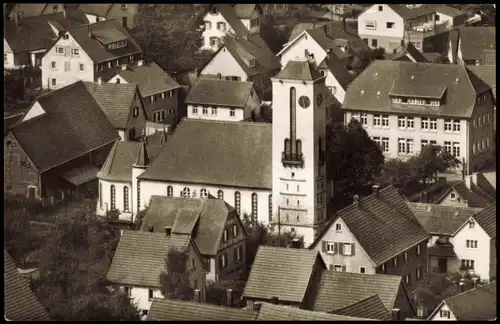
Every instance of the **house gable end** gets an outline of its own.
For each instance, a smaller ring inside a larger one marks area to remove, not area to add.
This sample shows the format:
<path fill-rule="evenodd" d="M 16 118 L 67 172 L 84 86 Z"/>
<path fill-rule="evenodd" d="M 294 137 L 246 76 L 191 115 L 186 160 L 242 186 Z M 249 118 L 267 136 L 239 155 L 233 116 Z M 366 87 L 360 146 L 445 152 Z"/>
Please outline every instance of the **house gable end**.
<path fill-rule="evenodd" d="M 46 113 L 42 106 L 38 100 L 35 100 L 22 116 L 19 122 L 20 123 L 24 122 L 31 119 L 42 115 Z"/>

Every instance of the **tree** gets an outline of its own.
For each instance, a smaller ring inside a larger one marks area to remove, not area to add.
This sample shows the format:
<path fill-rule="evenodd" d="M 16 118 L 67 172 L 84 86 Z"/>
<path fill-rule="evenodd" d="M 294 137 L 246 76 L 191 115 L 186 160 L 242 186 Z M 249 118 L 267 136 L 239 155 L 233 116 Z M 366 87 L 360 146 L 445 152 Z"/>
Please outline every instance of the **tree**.
<path fill-rule="evenodd" d="M 346 180 L 353 185 L 355 190 L 372 180 L 381 170 L 384 163 L 384 157 L 379 147 L 375 142 L 371 140 L 363 126 L 356 119 L 352 119 L 346 127 L 342 124 L 336 124 L 327 130 L 327 142 L 329 149 L 329 161 L 332 161 L 332 165 L 334 169 L 332 173 L 333 180 L 338 181 Z"/>
<path fill-rule="evenodd" d="M 475 288 L 474 280 L 478 285 L 482 284 L 479 277 L 468 275 L 470 274 L 462 275 L 459 273 L 448 274 L 444 273 L 439 273 L 435 271 L 430 271 L 415 290 L 415 300 L 418 306 L 423 306 L 426 312 L 432 311 L 445 299 L 461 293 L 460 283 L 463 283 L 463 290 L 465 291 Z"/>
<path fill-rule="evenodd" d="M 263 16 L 261 20 L 260 30 L 260 34 L 263 39 L 269 47 L 273 54 L 277 54 L 282 49 L 284 44 L 287 42 L 291 32 L 291 28 L 288 26 L 280 27 L 278 23 L 277 14 L 270 13 Z"/>
<path fill-rule="evenodd" d="M 160 279 L 161 291 L 165 298 L 181 300 L 192 300 L 194 296 L 194 290 L 191 286 L 190 281 L 190 272 L 188 268 L 189 256 L 187 252 L 171 248 L 168 252 L 165 260 L 166 266 L 166 270 L 160 274 Z"/>
<path fill-rule="evenodd" d="M 201 66 L 207 59 L 211 57 L 212 53 L 205 51 L 199 51 L 202 45 L 202 33 L 203 17 L 204 11 L 199 9 L 200 7 L 193 4 L 169 4 L 167 9 L 164 4 L 139 4 L 135 25 L 131 32 L 133 36 L 140 45 L 144 51 L 146 61 L 154 61 L 169 73 L 174 73 L 190 71 L 197 67 Z"/>
<path fill-rule="evenodd" d="M 41 303 L 49 312 L 53 319 L 69 321 L 74 320 L 138 320 L 138 310 L 124 293 L 110 285 L 105 278 L 107 273 L 111 258 L 119 241 L 120 233 L 119 229 L 112 227 L 107 223 L 93 214 L 78 213 L 70 218 L 57 221 L 51 235 L 43 246 L 39 269 L 40 275 L 33 283 L 32 287 Z"/>

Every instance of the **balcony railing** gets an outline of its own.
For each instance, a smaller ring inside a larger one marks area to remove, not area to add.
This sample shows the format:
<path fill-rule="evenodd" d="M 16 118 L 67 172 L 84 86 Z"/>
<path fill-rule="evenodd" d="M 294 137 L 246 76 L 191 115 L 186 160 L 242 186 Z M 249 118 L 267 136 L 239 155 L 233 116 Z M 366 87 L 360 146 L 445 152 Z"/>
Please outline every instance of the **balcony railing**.
<path fill-rule="evenodd" d="M 283 152 L 282 155 L 282 162 L 283 164 L 292 165 L 296 165 L 301 166 L 303 163 L 303 154 L 301 153 L 295 153 L 287 152 Z"/>

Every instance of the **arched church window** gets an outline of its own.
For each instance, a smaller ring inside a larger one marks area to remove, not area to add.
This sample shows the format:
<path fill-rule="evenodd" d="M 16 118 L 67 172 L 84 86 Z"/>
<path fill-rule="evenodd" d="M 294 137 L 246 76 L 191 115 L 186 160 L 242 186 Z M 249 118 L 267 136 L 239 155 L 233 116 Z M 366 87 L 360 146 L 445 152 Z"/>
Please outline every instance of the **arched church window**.
<path fill-rule="evenodd" d="M 255 221 L 259 220 L 258 219 L 258 197 L 256 193 L 252 193 L 252 214 Z"/>
<path fill-rule="evenodd" d="M 224 198 L 224 192 L 222 190 L 218 190 L 217 194 L 217 198 L 221 200 L 225 199 Z"/>
<path fill-rule="evenodd" d="M 284 140 L 285 153 L 286 152 L 290 152 L 290 138 L 289 140 L 288 138 Z"/>
<path fill-rule="evenodd" d="M 200 191 L 200 198 L 205 199 L 209 198 L 208 197 L 208 193 L 207 189 L 203 188 Z"/>
<path fill-rule="evenodd" d="M 128 186 L 124 186 L 123 191 L 123 199 L 124 211 L 129 211 L 129 190 Z"/>
<path fill-rule="evenodd" d="M 181 196 L 184 197 L 189 198 L 190 196 L 190 189 L 187 187 L 185 187 L 182 192 Z"/>
<path fill-rule="evenodd" d="M 102 183 L 99 183 L 99 206 L 101 209 L 103 204 L 102 197 L 103 197 L 102 194 Z"/>
<path fill-rule="evenodd" d="M 240 192 L 236 191 L 234 195 L 235 201 L 235 207 L 237 211 L 238 214 L 240 214 L 241 210 L 241 196 Z"/>
<path fill-rule="evenodd" d="M 172 186 L 168 186 L 167 189 L 167 195 L 168 197 L 172 197 L 173 195 L 173 188 Z"/>
<path fill-rule="evenodd" d="M 271 193 L 268 197 L 268 201 L 269 215 L 269 222 L 273 221 L 272 220 L 272 195 Z"/>
<path fill-rule="evenodd" d="M 302 153 L 302 145 L 301 140 L 297 140 L 296 144 L 297 146 L 297 153 L 300 154 Z"/>
<path fill-rule="evenodd" d="M 113 210 L 113 212 L 116 208 L 116 190 L 115 185 L 111 185 L 110 189 L 111 203 L 111 210 Z"/>

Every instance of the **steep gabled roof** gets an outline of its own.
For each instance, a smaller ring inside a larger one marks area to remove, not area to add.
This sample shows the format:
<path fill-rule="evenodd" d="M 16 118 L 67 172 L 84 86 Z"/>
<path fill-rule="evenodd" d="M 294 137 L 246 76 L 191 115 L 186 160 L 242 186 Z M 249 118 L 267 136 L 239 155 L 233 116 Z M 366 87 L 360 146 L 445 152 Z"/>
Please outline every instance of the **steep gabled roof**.
<path fill-rule="evenodd" d="M 229 26 L 234 32 L 236 36 L 247 36 L 249 33 L 248 29 L 245 26 L 237 16 L 234 7 L 229 4 L 214 4 L 211 6 L 215 6 L 220 13 L 229 25 Z M 209 10 L 212 8 L 210 6 Z"/>
<path fill-rule="evenodd" d="M 482 81 L 465 67 L 453 64 L 418 63 L 386 60 L 375 60 L 349 85 L 342 108 L 349 110 L 395 113 L 405 113 L 467 118 L 471 116 L 475 103 L 477 94 L 483 93 L 491 89 L 487 84 Z M 427 97 L 428 96 L 439 96 L 443 93 L 444 99 L 440 107 L 432 107 L 404 104 L 392 104 L 391 95 Z"/>
<path fill-rule="evenodd" d="M 4 299 L 5 303 L 4 310 L 4 318 L 10 321 L 45 321 L 50 320 L 48 313 L 42 306 L 30 289 L 25 279 L 20 274 L 17 269 L 13 260 L 8 253 L 4 249 Z"/>
<path fill-rule="evenodd" d="M 148 313 L 148 320 L 179 321 L 195 321 L 199 320 L 212 321 L 224 321 L 233 320 L 237 321 L 256 320 L 257 312 L 250 310 L 224 307 L 189 301 L 174 300 L 159 298 L 154 298 Z"/>
<path fill-rule="evenodd" d="M 478 65 L 480 66 L 472 65 L 468 66 L 469 71 L 470 70 L 482 80 L 492 88 L 493 95 L 496 101 L 496 64 L 494 65 Z"/>
<path fill-rule="evenodd" d="M 151 287 L 160 288 L 160 282 L 159 276 L 165 269 L 165 264 L 168 252 L 172 247 L 181 251 L 189 247 L 191 237 L 183 235 L 174 235 L 168 236 L 164 233 L 155 233 L 140 231 L 123 231 L 106 278 L 115 283 L 128 286 Z"/>
<path fill-rule="evenodd" d="M 271 146 L 272 130 L 272 124 L 243 122 L 224 122 L 195 119 L 183 119 L 157 157 L 139 179 L 148 180 L 168 181 L 182 183 L 210 184 L 223 186 L 270 189 L 272 185 L 272 150 Z M 254 170 L 260 170 L 256 174 Z"/>
<path fill-rule="evenodd" d="M 483 209 L 479 208 L 460 207 L 421 203 L 413 203 L 407 202 L 409 207 L 422 226 L 429 234 L 440 235 L 452 235 L 467 221 L 477 213 Z"/>
<path fill-rule="evenodd" d="M 497 317 L 496 290 L 496 280 L 486 285 L 473 289 L 452 297 L 445 299 L 431 315 L 430 318 L 439 310 L 440 310 L 443 304 L 447 305 L 457 320 L 461 321 L 474 320 L 480 321 L 483 320 L 495 320 Z"/>
<path fill-rule="evenodd" d="M 100 63 L 121 57 L 143 52 L 139 46 L 123 26 L 115 19 L 101 21 L 90 25 L 86 25 L 68 30 L 71 35 L 82 48 L 84 52 L 88 55 L 94 63 Z M 101 39 L 104 43 L 106 39 L 116 38 L 116 37 L 128 39 L 126 47 L 111 50 L 101 44 L 98 39 Z M 93 37 L 89 37 L 89 28 L 91 31 Z"/>
<path fill-rule="evenodd" d="M 114 4 L 80 4 L 78 8 L 88 14 L 94 15 L 100 17 L 106 17 L 110 10 L 113 5 Z"/>
<path fill-rule="evenodd" d="M 204 79 L 199 80 L 192 86 L 185 101 L 188 104 L 198 104 L 219 106 L 236 107 L 243 108 L 253 91 L 253 83 L 244 81 L 234 81 L 214 79 Z"/>
<path fill-rule="evenodd" d="M 59 30 L 64 30 L 87 24 L 89 23 L 86 17 L 78 14 L 78 10 L 68 10 L 67 17 L 61 12 L 45 15 L 37 15 L 23 19 L 19 19 L 18 25 L 12 20 L 8 20 L 4 22 L 4 37 L 14 53 L 50 48 L 58 39 L 59 35 L 55 33 L 50 24 L 51 24 Z"/>
<path fill-rule="evenodd" d="M 256 34 L 245 37 L 236 37 L 228 34 L 224 45 L 236 60 L 238 63 L 247 74 L 252 75 L 258 73 L 262 69 L 265 71 L 270 71 L 281 68 L 280 60 L 274 55 L 260 35 Z M 252 67 L 247 64 L 248 59 L 247 55 L 256 60 L 256 66 Z"/>
<path fill-rule="evenodd" d="M 234 5 L 235 15 L 240 19 L 249 19 L 251 18 L 254 11 L 255 10 L 259 10 L 262 14 L 262 10 L 259 4 L 238 4 Z"/>
<path fill-rule="evenodd" d="M 375 294 L 362 300 L 358 302 L 337 310 L 333 312 L 335 314 L 347 316 L 366 318 L 381 320 L 391 320 L 391 314 L 385 306 L 379 296 L 380 295 Z"/>
<path fill-rule="evenodd" d="M 405 200 L 401 197 L 393 186 L 390 186 L 380 190 L 376 198 L 373 194 L 367 197 L 359 198 L 358 206 L 353 204 L 337 212 L 337 217 L 341 218 L 370 258 L 378 265 L 427 239 L 428 235 L 406 204 Z M 321 241 L 323 235 L 319 235 L 312 247 L 316 245 Z M 325 233 L 334 225 L 333 219 L 324 232 Z"/>
<path fill-rule="evenodd" d="M 45 114 L 14 125 L 10 130 L 23 148 L 39 172 L 43 172 L 103 146 L 112 143 L 119 138 L 117 131 L 110 122 L 101 108 L 81 80 L 70 85 L 41 96 L 37 98 L 38 103 L 44 108 Z"/>
<path fill-rule="evenodd" d="M 153 226 L 154 231 L 162 232 L 165 226 L 171 226 L 173 234 L 191 235 L 202 255 L 206 255 L 215 256 L 219 248 L 224 228 L 228 219 L 235 210 L 221 199 L 204 199 L 173 197 L 157 196 L 153 195 L 149 201 L 141 230 L 148 231 L 149 226 Z"/>
<path fill-rule="evenodd" d="M 472 183 L 470 190 L 467 186 L 464 181 L 461 181 L 451 187 L 449 191 L 454 190 L 463 200 L 467 201 L 468 207 L 474 207 L 483 208 L 492 203 L 495 202 L 496 197 L 491 197 L 482 190 L 480 190 L 480 187 Z M 444 194 L 438 203 L 448 195 Z"/>
<path fill-rule="evenodd" d="M 306 61 L 295 61 L 289 60 L 283 70 L 278 73 L 274 78 L 277 79 L 303 80 L 304 81 L 313 81 L 319 79 L 323 77 L 317 69 L 310 62 Z"/>
<path fill-rule="evenodd" d="M 387 312 L 393 309 L 399 292 L 402 285 L 402 279 L 400 276 L 377 274 L 367 274 L 344 272 L 328 271 L 324 271 L 321 275 L 318 286 L 318 290 L 313 298 L 313 311 L 333 312 L 355 304 L 377 295 L 383 304 L 377 304 L 383 307 L 376 312 L 378 314 L 385 309 Z"/>
<path fill-rule="evenodd" d="M 302 303 L 304 299 L 309 286 L 316 262 L 320 257 L 318 252 L 310 250 L 265 246 L 261 245 L 257 251 L 243 295 L 244 298 L 269 300 L 275 297 L 282 301 Z M 326 266 L 321 262 L 324 270 Z"/>
<path fill-rule="evenodd" d="M 143 97 L 146 97 L 180 87 L 180 85 L 166 72 L 154 62 L 150 62 L 141 66 L 128 67 L 127 70 L 119 72 L 118 75 L 129 83 L 136 83 L 139 87 L 140 92 Z"/>
<path fill-rule="evenodd" d="M 326 56 L 324 60 L 318 65 L 318 69 L 322 69 L 324 68 L 329 70 L 333 75 L 339 84 L 340 84 L 345 91 L 354 78 L 345 67 L 345 65 L 334 53 L 330 53 L 330 54 Z"/>
<path fill-rule="evenodd" d="M 492 239 L 496 239 L 496 203 L 487 207 L 483 210 L 474 215 L 474 219 L 488 235 Z"/>
<path fill-rule="evenodd" d="M 481 60 L 483 51 L 491 49 L 496 50 L 496 31 L 495 27 L 459 27 L 460 49 L 462 53 L 462 60 Z"/>
<path fill-rule="evenodd" d="M 322 312 L 317 312 L 308 310 L 298 309 L 298 308 L 280 305 L 276 305 L 268 303 L 261 303 L 256 320 L 267 321 L 287 321 L 285 320 L 294 321 L 341 321 L 364 320 L 370 320 L 367 318 L 363 318 L 347 316 L 344 316 L 340 314 L 330 314 Z"/>
<path fill-rule="evenodd" d="M 89 92 L 94 98 L 106 115 L 113 126 L 118 129 L 126 129 L 131 111 L 134 98 L 137 93 L 137 84 L 125 84 L 103 83 L 101 84 L 89 82 L 84 82 Z"/>
<path fill-rule="evenodd" d="M 407 42 L 404 46 L 400 47 L 400 49 L 394 54 L 387 53 L 386 58 L 388 58 L 394 60 L 410 60 L 411 62 L 411 59 L 407 57 L 407 55 L 411 56 L 417 63 L 424 63 L 428 62 L 427 58 L 414 46 L 412 42 Z"/>

